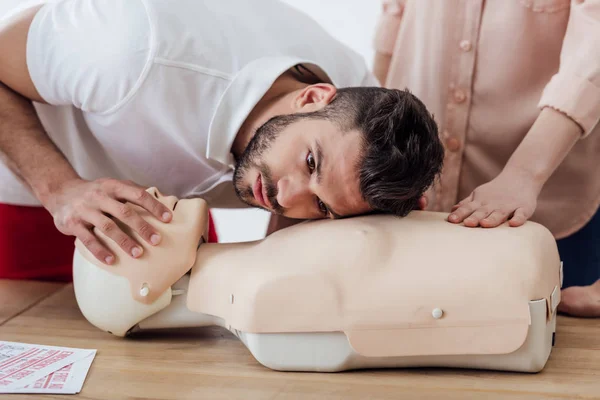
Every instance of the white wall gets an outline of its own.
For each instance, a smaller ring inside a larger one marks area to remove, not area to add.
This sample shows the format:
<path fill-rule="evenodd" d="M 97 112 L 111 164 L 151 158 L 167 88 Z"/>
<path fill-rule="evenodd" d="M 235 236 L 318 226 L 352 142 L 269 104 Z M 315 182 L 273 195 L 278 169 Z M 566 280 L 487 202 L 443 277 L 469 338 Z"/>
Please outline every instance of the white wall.
<path fill-rule="evenodd" d="M 369 66 L 371 66 L 373 54 L 371 43 L 381 2 L 377 0 L 282 0 L 306 13 L 311 16 L 335 37 L 364 56 Z M 259 209 L 255 210 L 214 210 L 213 214 L 216 223 L 221 242 L 232 242 L 253 240 L 262 238 L 265 232 L 269 214 Z M 18 4 L 23 5 L 39 2 L 41 0 L 0 0 L 0 17 Z"/>

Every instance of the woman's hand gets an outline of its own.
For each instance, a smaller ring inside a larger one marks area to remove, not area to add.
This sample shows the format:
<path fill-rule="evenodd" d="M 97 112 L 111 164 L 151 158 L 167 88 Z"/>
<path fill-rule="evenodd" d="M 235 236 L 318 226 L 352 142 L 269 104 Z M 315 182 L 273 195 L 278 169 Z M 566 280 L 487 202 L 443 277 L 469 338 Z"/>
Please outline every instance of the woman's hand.
<path fill-rule="evenodd" d="M 464 226 L 492 228 L 496 227 L 508 220 L 510 226 L 516 227 L 524 224 L 533 214 L 537 205 L 537 199 L 543 186 L 525 171 L 513 170 L 509 169 L 504 171 L 497 177 L 491 181 L 478 187 L 467 197 L 453 207 L 452 212 L 448 218 L 448 222 L 457 223 L 464 222 Z"/>

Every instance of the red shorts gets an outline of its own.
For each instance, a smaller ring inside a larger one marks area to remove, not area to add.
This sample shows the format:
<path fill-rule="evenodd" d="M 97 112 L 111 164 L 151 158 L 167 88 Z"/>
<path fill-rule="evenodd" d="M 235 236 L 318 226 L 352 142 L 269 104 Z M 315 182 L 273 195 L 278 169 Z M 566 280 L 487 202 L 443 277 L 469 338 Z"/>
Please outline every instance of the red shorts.
<path fill-rule="evenodd" d="M 28 279 L 62 281 L 72 281 L 72 261 L 74 249 L 74 238 L 60 233 L 56 228 L 50 214 L 43 207 L 34 207 L 0 204 L 0 279 Z M 212 218 L 209 214 L 209 242 L 217 242 L 217 237 Z"/>

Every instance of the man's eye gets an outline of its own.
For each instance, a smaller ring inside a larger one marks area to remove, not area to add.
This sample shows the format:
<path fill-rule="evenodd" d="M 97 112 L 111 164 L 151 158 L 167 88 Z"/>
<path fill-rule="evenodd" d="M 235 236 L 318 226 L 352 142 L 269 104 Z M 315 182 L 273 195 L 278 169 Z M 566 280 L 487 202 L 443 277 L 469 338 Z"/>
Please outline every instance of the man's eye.
<path fill-rule="evenodd" d="M 306 162 L 308 167 L 311 172 L 315 169 L 315 163 L 314 158 L 312 152 L 309 152 L 306 158 Z"/>
<path fill-rule="evenodd" d="M 326 205 L 319 199 L 317 197 L 317 204 L 322 214 L 326 215 L 328 214 L 328 210 Z"/>

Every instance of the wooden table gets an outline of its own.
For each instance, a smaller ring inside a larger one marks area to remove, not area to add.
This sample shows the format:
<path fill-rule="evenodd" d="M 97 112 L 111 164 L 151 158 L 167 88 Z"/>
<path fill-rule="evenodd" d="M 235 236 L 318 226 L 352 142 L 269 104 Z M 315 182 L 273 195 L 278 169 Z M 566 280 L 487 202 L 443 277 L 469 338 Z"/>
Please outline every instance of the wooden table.
<path fill-rule="evenodd" d="M 330 374 L 318 373 L 286 373 L 271 371 L 258 364 L 241 343 L 226 330 L 214 328 L 166 332 L 129 339 L 116 338 L 93 327 L 83 318 L 76 305 L 72 286 L 34 282 L 0 281 L 0 339 L 50 345 L 99 349 L 81 393 L 76 398 L 87 399 L 245 399 L 340 399 L 526 399 L 569 398 L 600 399 L 600 319 L 577 319 L 559 316 L 555 347 L 545 369 L 538 375 L 465 370 L 425 369 L 403 370 L 373 370 Z M 19 400 L 47 398 L 74 399 L 70 396 L 18 395 Z M 13 395 L 0 396 L 16 400 Z"/>
<path fill-rule="evenodd" d="M 18 281 L 0 280 L 0 325 L 30 308 L 34 306 L 42 300 L 65 286 L 64 284 L 58 283 L 44 282 Z"/>

